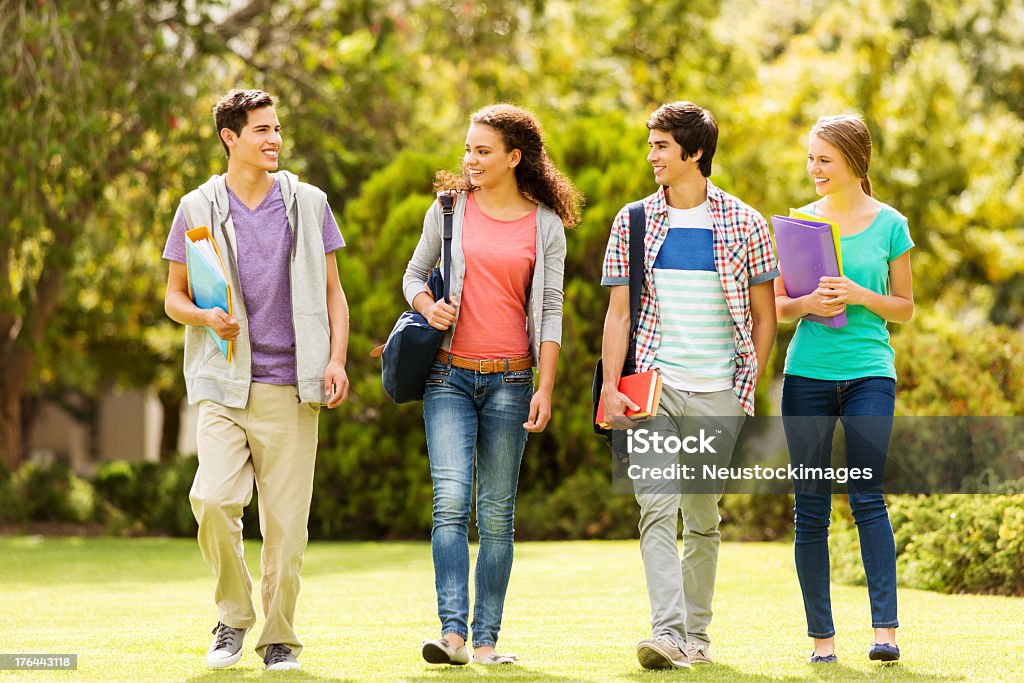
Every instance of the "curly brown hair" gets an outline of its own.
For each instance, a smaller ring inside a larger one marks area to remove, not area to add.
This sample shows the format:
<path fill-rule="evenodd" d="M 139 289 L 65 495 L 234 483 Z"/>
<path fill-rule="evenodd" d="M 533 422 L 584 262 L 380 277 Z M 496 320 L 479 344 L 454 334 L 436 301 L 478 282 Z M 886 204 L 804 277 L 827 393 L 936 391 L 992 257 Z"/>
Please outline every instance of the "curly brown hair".
<path fill-rule="evenodd" d="M 497 104 L 484 107 L 470 116 L 471 122 L 491 127 L 500 135 L 507 151 L 519 149 L 521 153 L 521 160 L 515 168 L 515 177 L 520 192 L 529 199 L 548 208 L 557 214 L 567 228 L 575 227 L 581 220 L 582 195 L 565 175 L 550 160 L 543 142 L 543 134 L 540 124 L 531 112 L 510 104 Z M 471 191 L 478 189 L 471 182 L 467 172 L 458 174 L 442 169 L 436 175 L 433 188 L 436 192 L 452 190 Z"/>

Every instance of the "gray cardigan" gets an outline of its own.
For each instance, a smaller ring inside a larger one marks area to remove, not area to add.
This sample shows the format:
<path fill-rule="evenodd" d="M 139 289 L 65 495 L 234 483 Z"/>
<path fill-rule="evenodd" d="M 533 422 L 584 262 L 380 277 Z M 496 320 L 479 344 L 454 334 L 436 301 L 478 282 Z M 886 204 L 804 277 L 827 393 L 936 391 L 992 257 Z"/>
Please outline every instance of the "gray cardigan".
<path fill-rule="evenodd" d="M 540 356 L 540 343 L 546 341 L 561 342 L 564 264 L 566 245 L 564 226 L 561 220 L 555 213 L 543 206 L 537 206 L 536 263 L 544 266 L 534 268 L 527 309 L 527 330 L 535 366 Z M 435 201 L 425 215 L 421 238 L 406 269 L 403 280 L 403 292 L 410 306 L 417 295 L 425 290 L 425 284 L 431 271 L 440 259 L 443 245 L 443 224 L 440 203 Z M 467 194 L 461 191 L 457 197 L 453 220 L 452 254 L 450 291 L 453 296 L 461 296 L 466 268 L 461 242 Z M 450 350 L 454 330 L 459 320 L 456 316 L 456 320 L 442 340 L 442 349 Z"/>
<path fill-rule="evenodd" d="M 302 403 L 321 403 L 324 395 L 323 375 L 330 356 L 330 332 L 326 298 L 326 271 L 322 227 L 327 204 L 326 195 L 316 187 L 300 182 L 294 174 L 282 171 L 276 174 L 287 208 L 287 217 L 292 233 L 292 249 L 290 257 L 291 303 L 296 342 L 297 400 Z M 184 372 L 189 403 L 210 400 L 230 408 L 244 408 L 247 404 L 252 375 L 248 321 L 238 275 L 234 232 L 224 175 L 216 175 L 180 200 L 188 229 L 205 225 L 209 227 L 220 251 L 230 278 L 232 315 L 239 321 L 240 332 L 235 342 L 232 361 L 226 361 L 203 327 L 186 326 Z"/>

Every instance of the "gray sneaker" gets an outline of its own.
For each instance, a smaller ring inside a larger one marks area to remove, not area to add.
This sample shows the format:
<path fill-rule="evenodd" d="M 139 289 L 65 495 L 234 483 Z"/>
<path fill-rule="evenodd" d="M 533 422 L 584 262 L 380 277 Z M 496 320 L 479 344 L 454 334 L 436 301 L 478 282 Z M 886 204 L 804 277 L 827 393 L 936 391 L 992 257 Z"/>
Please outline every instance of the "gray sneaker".
<path fill-rule="evenodd" d="M 240 660 L 243 640 L 247 629 L 239 629 L 230 627 L 219 622 L 212 632 L 215 636 L 206 657 L 208 668 L 222 668 L 232 666 Z"/>
<path fill-rule="evenodd" d="M 688 641 L 686 648 L 686 654 L 691 664 L 711 664 L 712 660 L 710 653 L 710 644 L 695 639 Z"/>
<path fill-rule="evenodd" d="M 676 668 L 685 669 L 691 668 L 687 655 L 681 651 L 674 641 L 666 636 L 659 636 L 654 639 L 648 639 L 640 641 L 637 646 L 637 658 L 642 667 L 646 669 L 672 669 Z"/>
<path fill-rule="evenodd" d="M 265 652 L 263 660 L 266 665 L 266 671 L 276 671 L 297 670 L 301 668 L 291 649 L 283 644 L 270 644 Z"/>

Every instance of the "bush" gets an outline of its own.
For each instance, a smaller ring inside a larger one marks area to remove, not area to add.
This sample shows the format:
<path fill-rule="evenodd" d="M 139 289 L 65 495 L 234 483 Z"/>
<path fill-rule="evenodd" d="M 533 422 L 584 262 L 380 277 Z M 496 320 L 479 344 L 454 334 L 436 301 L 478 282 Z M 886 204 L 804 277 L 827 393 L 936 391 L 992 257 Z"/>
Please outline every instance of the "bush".
<path fill-rule="evenodd" d="M 193 536 L 197 530 L 197 524 L 192 513 L 188 497 L 198 464 L 196 456 L 179 457 L 161 463 L 141 462 L 107 462 L 100 467 L 93 480 L 98 500 L 97 516 L 105 525 L 109 533 L 118 534 L 154 533 L 175 536 Z M 256 504 L 251 504 L 246 509 L 243 519 L 247 536 L 258 536 L 259 528 Z"/>
<path fill-rule="evenodd" d="M 772 541 L 791 538 L 793 529 L 793 496 L 789 494 L 728 494 L 723 497 L 720 507 L 720 513 L 722 517 L 721 531 L 723 540 L 732 541 Z"/>
<path fill-rule="evenodd" d="M 892 344 L 895 350 L 898 379 L 896 414 L 922 416 L 950 415 L 969 416 L 1024 416 L 1024 339 L 1020 333 L 1010 328 L 985 323 L 968 327 L 956 321 L 932 314 L 901 328 L 892 337 Z"/>
<path fill-rule="evenodd" d="M 65 464 L 43 464 L 28 462 L 21 466 L 8 485 L 13 503 L 4 506 L 13 509 L 12 521 L 85 523 L 93 520 L 94 494 L 91 485 L 86 481 L 79 479 Z"/>
<path fill-rule="evenodd" d="M 4 464 L 0 462 L 0 522 L 21 523 L 25 521 L 25 512 L 19 490 L 10 471 Z"/>
<path fill-rule="evenodd" d="M 954 593 L 993 593 L 1007 595 L 1024 595 L 1024 494 L 1008 495 L 891 496 L 889 500 L 889 510 L 896 539 L 898 584 L 903 587 Z M 865 584 L 856 530 L 847 504 L 834 510 L 832 541 L 833 578 L 844 583 Z"/>
<path fill-rule="evenodd" d="M 579 468 L 551 493 L 540 489 L 520 494 L 516 506 L 516 538 L 527 540 L 619 539 L 637 537 L 638 507 L 633 496 L 611 493 L 609 483 L 609 472 L 592 468 Z"/>

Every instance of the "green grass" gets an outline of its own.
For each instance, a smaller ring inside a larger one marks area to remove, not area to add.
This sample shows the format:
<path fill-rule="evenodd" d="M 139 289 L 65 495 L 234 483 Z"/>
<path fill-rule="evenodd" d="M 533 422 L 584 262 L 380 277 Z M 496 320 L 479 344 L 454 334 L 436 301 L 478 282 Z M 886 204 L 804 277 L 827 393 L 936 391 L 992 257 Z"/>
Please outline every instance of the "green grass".
<path fill-rule="evenodd" d="M 841 665 L 822 668 L 805 664 L 811 644 L 804 636 L 803 614 L 789 544 L 723 544 L 711 636 L 716 664 L 688 672 L 644 672 L 633 655 L 636 641 L 648 635 L 648 607 L 637 542 L 519 543 L 505 614 L 500 650 L 520 654 L 520 666 L 497 669 L 433 667 L 419 660 L 418 643 L 437 634 L 430 549 L 426 543 L 313 543 L 307 551 L 296 625 L 306 645 L 302 671 L 269 675 L 279 680 L 506 681 L 655 681 L 680 679 L 725 681 L 800 680 L 1024 680 L 1024 599 L 983 596 L 950 596 L 910 590 L 900 591 L 900 641 L 905 660 L 884 668 L 865 659 L 871 635 L 866 588 L 834 586 L 833 599 Z M 0 653 L 78 653 L 79 672 L 0 672 L 0 680 L 44 680 L 239 681 L 267 677 L 249 639 L 241 664 L 220 672 L 206 670 L 203 659 L 216 618 L 212 600 L 213 582 L 193 541 L 162 539 L 52 539 L 0 537 Z M 246 546 L 250 567 L 258 568 L 258 543 Z"/>

